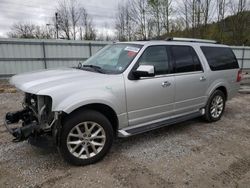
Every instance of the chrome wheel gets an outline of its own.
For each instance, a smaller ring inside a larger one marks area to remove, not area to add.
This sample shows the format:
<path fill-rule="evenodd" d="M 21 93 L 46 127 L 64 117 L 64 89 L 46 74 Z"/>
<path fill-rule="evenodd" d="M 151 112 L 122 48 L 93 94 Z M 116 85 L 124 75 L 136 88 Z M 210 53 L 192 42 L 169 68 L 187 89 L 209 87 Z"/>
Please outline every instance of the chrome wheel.
<path fill-rule="evenodd" d="M 82 159 L 87 159 L 93 157 L 99 153 L 103 148 L 105 144 L 106 140 L 106 135 L 104 130 L 102 126 L 97 123 L 93 122 L 82 122 L 73 127 L 70 131 L 67 137 L 67 147 L 70 153 L 76 157 Z"/>
<path fill-rule="evenodd" d="M 217 95 L 213 98 L 210 109 L 210 113 L 213 118 L 217 118 L 222 114 L 224 106 L 224 102 L 222 96 L 218 95 Z"/>

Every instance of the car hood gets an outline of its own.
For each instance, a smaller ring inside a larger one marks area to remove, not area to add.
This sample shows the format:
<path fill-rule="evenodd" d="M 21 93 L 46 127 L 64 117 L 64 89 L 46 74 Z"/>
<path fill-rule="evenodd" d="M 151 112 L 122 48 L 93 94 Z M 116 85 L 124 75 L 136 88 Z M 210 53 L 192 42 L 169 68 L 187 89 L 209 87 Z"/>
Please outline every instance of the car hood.
<path fill-rule="evenodd" d="M 89 88 L 94 87 L 102 86 L 108 83 L 111 83 L 110 80 L 114 80 L 114 77 L 121 78 L 121 75 L 110 75 L 93 72 L 72 68 L 65 68 L 61 69 L 53 69 L 33 72 L 16 75 L 10 79 L 10 83 L 19 89 L 25 92 L 36 94 L 47 95 L 51 95 L 56 92 L 58 95 L 60 91 L 61 92 L 65 93 L 71 93 L 75 91 Z"/>

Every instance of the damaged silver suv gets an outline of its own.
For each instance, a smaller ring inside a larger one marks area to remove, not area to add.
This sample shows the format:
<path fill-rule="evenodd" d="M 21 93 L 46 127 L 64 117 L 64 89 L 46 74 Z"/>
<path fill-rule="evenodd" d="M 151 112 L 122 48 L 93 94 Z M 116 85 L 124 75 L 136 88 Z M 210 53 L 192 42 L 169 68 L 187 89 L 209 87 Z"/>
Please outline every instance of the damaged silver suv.
<path fill-rule="evenodd" d="M 63 158 L 68 162 L 77 165 L 84 165 L 96 162 L 103 158 L 109 150 L 115 137 L 127 137 L 165 126 L 201 116 L 210 122 L 218 121 L 223 113 L 226 101 L 232 98 L 238 91 L 241 72 L 234 54 L 228 46 L 218 44 L 213 41 L 181 38 L 173 38 L 163 41 L 151 41 L 119 42 L 107 46 L 76 68 L 69 68 L 40 71 L 17 75 L 11 78 L 10 83 L 24 92 L 23 110 L 6 113 L 5 124 L 10 133 L 15 137 L 15 141 L 21 141 L 33 137 L 37 137 L 45 134 L 52 136 Z M 19 127 L 12 126 L 18 122 Z"/>

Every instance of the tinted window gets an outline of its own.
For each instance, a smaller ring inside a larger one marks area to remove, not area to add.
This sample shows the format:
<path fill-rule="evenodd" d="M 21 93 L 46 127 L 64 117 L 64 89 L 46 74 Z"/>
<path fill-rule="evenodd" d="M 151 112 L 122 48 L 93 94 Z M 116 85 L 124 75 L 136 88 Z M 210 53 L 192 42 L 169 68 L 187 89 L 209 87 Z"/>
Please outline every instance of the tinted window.
<path fill-rule="evenodd" d="M 202 69 L 201 64 L 197 55 L 193 48 L 189 46 L 173 46 L 171 47 L 173 56 L 175 61 L 175 72 L 178 73 L 186 72 L 201 71 Z"/>
<path fill-rule="evenodd" d="M 239 68 L 239 66 L 236 58 L 234 54 L 230 48 L 220 47 L 201 47 L 202 50 L 207 60 L 211 70 L 216 71 L 216 70 L 233 69 Z"/>
<path fill-rule="evenodd" d="M 145 50 L 139 60 L 139 65 L 153 65 L 155 68 L 155 74 L 164 74 L 168 73 L 168 57 L 167 53 L 166 46 L 150 46 Z"/>

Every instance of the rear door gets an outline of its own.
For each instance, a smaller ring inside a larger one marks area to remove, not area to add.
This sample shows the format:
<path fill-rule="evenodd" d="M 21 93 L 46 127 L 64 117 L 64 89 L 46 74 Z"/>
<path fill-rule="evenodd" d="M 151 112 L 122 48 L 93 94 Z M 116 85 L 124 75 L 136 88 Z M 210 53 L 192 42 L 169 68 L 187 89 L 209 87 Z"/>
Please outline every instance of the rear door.
<path fill-rule="evenodd" d="M 194 112 L 200 108 L 205 106 L 206 100 L 206 91 L 208 83 L 207 76 L 203 69 L 202 65 L 194 48 L 190 46 L 178 45 L 171 46 L 171 51 L 173 59 L 175 83 L 176 83 L 175 94 L 175 114 L 177 115 Z"/>

